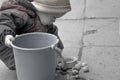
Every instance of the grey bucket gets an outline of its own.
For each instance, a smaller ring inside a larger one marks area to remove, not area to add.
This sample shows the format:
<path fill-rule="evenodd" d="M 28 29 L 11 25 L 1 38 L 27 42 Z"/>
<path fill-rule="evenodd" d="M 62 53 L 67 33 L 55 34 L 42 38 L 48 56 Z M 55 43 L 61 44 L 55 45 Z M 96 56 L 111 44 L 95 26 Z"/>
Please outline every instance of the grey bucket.
<path fill-rule="evenodd" d="M 55 52 L 54 48 L 52 47 L 55 46 L 58 42 L 58 41 L 57 37 L 51 34 L 38 32 L 34 32 L 36 33 L 29 33 L 20 35 L 14 38 L 16 39 L 11 43 L 11 45 L 13 48 L 15 59 L 17 74 L 18 80 L 54 80 L 55 76 L 56 63 Z"/>

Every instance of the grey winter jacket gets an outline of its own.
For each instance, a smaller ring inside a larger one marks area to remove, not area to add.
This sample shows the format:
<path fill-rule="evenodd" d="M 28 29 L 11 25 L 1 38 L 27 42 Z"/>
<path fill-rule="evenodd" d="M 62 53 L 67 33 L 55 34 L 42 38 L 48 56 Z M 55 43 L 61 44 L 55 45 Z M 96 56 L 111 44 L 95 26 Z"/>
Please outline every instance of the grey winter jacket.
<path fill-rule="evenodd" d="M 11 65 L 15 62 L 13 61 L 12 61 L 8 63 L 5 62 L 9 61 L 6 59 L 11 59 L 11 61 L 14 56 L 9 56 L 12 55 L 13 55 L 13 53 L 12 49 L 5 46 L 4 41 L 5 35 L 10 34 L 14 36 L 17 34 L 17 35 L 25 33 L 36 32 L 45 32 L 53 34 L 59 37 L 58 34 L 58 30 L 56 26 L 52 25 L 48 26 L 44 26 L 42 25 L 38 16 L 36 13 L 36 9 L 34 7 L 30 2 L 31 1 L 25 0 L 6 0 L 5 3 L 4 1 L 0 10 L 0 59 L 2 60 L 7 64 L 5 65 L 9 65 L 13 66 Z M 61 39 L 59 43 L 58 42 L 58 47 L 62 49 L 63 49 L 63 45 L 61 41 Z"/>

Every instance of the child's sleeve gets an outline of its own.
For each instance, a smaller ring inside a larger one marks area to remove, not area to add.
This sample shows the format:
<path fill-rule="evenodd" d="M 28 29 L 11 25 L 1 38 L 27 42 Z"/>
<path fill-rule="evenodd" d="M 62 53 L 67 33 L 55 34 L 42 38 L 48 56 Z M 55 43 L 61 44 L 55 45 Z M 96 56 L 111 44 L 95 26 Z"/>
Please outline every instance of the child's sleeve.
<path fill-rule="evenodd" d="M 15 31 L 16 27 L 13 21 L 13 19 L 11 15 L 9 14 L 4 13 L 0 13 L 0 43 L 4 44 L 4 42 L 5 36 L 9 34 L 10 35 L 16 36 L 15 35 Z"/>

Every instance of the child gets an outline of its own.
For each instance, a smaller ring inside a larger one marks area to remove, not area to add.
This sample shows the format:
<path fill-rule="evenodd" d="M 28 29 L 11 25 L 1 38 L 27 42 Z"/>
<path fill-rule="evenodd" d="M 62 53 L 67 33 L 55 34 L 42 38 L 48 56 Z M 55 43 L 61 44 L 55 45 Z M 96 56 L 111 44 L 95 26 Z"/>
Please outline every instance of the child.
<path fill-rule="evenodd" d="M 62 16 L 66 13 L 70 11 L 71 9 L 70 5 L 69 0 L 8 0 L 4 1 L 1 7 L 0 12 L 0 58 L 6 65 L 10 70 L 15 70 L 15 65 L 13 51 L 10 47 L 9 41 L 12 40 L 15 35 L 19 35 L 24 33 L 37 32 L 44 32 L 56 35 L 59 39 L 60 39 L 58 35 L 58 30 L 56 26 L 53 23 L 56 19 Z M 64 48 L 62 43 L 61 40 L 60 40 L 58 44 L 58 48 L 62 51 L 63 49 Z M 62 57 L 61 58 L 62 60 Z"/>

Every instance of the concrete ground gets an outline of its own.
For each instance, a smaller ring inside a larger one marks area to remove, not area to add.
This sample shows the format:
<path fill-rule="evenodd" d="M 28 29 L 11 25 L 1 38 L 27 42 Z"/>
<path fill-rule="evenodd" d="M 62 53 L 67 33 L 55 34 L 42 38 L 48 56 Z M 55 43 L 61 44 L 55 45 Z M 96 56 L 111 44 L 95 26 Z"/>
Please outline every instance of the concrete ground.
<path fill-rule="evenodd" d="M 120 80 L 120 32 L 119 30 L 120 22 L 119 18 L 120 14 L 120 0 L 71 0 L 72 11 L 67 14 L 63 17 L 57 20 L 55 24 L 58 26 L 59 30 L 59 34 L 65 46 L 65 48 L 63 52 L 63 56 L 74 56 L 78 58 L 82 61 L 88 63 L 90 71 L 90 72 L 86 74 L 87 73 L 80 72 L 80 76 L 90 80 Z M 16 73 L 13 71 L 9 71 L 1 61 L 0 64 L 0 80 L 16 80 Z"/>

